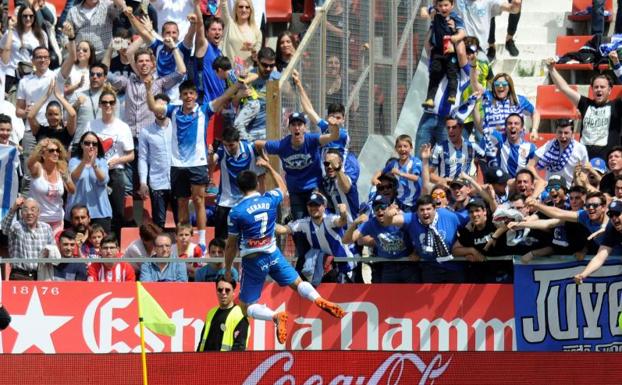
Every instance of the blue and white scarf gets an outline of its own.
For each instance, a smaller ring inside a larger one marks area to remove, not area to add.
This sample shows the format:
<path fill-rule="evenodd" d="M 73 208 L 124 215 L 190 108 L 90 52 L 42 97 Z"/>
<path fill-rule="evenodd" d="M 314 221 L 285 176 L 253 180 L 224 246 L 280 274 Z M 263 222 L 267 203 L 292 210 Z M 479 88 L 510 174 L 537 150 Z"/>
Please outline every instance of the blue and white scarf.
<path fill-rule="evenodd" d="M 543 156 L 542 158 L 538 160 L 537 167 L 541 169 L 545 169 L 549 172 L 558 172 L 564 169 L 564 168 L 568 163 L 573 152 L 574 146 L 574 140 L 571 139 L 567 147 L 561 152 L 560 146 L 558 140 L 554 140 L 553 143 L 549 149 Z"/>
<path fill-rule="evenodd" d="M 440 263 L 453 260 L 453 256 L 450 252 L 444 240 L 441 236 L 436 228 L 439 216 L 438 213 L 436 213 L 432 223 L 428 226 L 426 226 L 425 243 L 423 246 L 423 250 L 427 253 L 432 253 L 436 257 L 436 261 Z"/>

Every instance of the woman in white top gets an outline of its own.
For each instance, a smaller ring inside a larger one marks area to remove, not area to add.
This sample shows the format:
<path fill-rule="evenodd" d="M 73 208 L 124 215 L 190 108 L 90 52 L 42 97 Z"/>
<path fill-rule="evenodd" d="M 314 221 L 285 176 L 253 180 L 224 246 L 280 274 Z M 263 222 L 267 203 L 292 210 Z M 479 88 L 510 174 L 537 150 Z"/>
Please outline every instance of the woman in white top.
<path fill-rule="evenodd" d="M 254 57 L 261 47 L 262 41 L 262 34 L 255 20 L 253 4 L 251 0 L 236 0 L 234 3 L 234 11 L 232 16 L 227 4 L 228 0 L 220 0 L 221 13 L 225 23 L 225 29 L 222 44 L 222 49 L 223 55 L 228 57 L 234 63 L 242 64 L 247 68 L 252 66 Z"/>
<path fill-rule="evenodd" d="M 31 63 L 32 53 L 36 47 L 41 46 L 48 47 L 48 39 L 47 35 L 35 21 L 35 10 L 30 4 L 20 7 L 17 16 L 17 22 L 9 18 L 8 29 L 3 36 L 0 42 L 0 47 L 2 47 L 2 61 L 8 65 L 7 72 L 7 86 L 10 86 L 16 82 L 17 76 L 18 63 L 22 62 L 27 63 Z"/>
<path fill-rule="evenodd" d="M 56 139 L 44 138 L 37 145 L 28 159 L 27 164 L 32 176 L 32 181 L 30 191 L 30 197 L 34 199 L 39 203 L 40 209 L 40 220 L 50 225 L 55 234 L 62 232 L 64 215 L 63 202 L 63 195 L 65 190 L 71 193 L 75 192 L 75 186 L 69 175 L 67 164 L 67 153 L 60 141 Z"/>
<path fill-rule="evenodd" d="M 83 40 L 76 44 L 75 37 L 75 33 L 71 24 L 66 22 L 63 28 L 63 32 L 68 38 L 68 44 L 65 46 L 68 52 L 68 56 L 62 64 L 60 72 L 65 82 L 64 87 L 64 91 L 65 97 L 69 98 L 75 92 L 87 91 L 90 87 L 89 74 L 90 67 L 95 61 L 94 47 L 90 42 Z"/>

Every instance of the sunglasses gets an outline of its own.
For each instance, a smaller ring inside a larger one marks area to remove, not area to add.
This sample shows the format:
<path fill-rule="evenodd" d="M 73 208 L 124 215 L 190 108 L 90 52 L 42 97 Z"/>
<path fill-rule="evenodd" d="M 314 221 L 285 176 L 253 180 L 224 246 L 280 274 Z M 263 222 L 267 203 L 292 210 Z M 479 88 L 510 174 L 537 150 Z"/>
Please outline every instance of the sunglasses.
<path fill-rule="evenodd" d="M 383 191 L 392 190 L 393 187 L 390 185 L 378 185 L 377 188 L 378 191 Z"/>
<path fill-rule="evenodd" d="M 35 56 L 34 59 L 37 60 L 47 60 L 51 57 L 47 56 Z"/>
<path fill-rule="evenodd" d="M 217 292 L 222 293 L 227 293 L 227 294 L 231 292 L 233 290 L 230 288 L 216 288 Z"/>
<path fill-rule="evenodd" d="M 274 68 L 276 65 L 276 63 L 269 63 L 259 62 L 262 67 L 270 68 Z"/>
<path fill-rule="evenodd" d="M 375 211 L 381 209 L 379 210 L 384 210 L 388 208 L 388 204 L 386 204 L 382 203 L 384 204 L 377 204 L 372 206 L 373 210 Z"/>
<path fill-rule="evenodd" d="M 546 191 L 549 192 L 553 190 L 558 190 L 562 188 L 561 185 L 551 185 L 546 187 Z"/>
<path fill-rule="evenodd" d="M 108 105 L 112 106 L 116 104 L 116 101 L 114 100 L 103 100 L 99 103 L 102 105 Z"/>
<path fill-rule="evenodd" d="M 493 83 L 495 87 L 506 87 L 510 84 L 506 81 L 496 81 Z"/>
<path fill-rule="evenodd" d="M 238 9 L 250 9 L 250 6 L 238 5 Z"/>
<path fill-rule="evenodd" d="M 619 212 L 609 211 L 608 210 L 607 215 L 610 218 L 616 217 L 619 217 L 622 213 Z"/>
<path fill-rule="evenodd" d="M 432 199 L 445 199 L 446 197 L 446 193 L 444 192 L 440 192 L 436 193 L 432 193 L 431 195 Z"/>
<path fill-rule="evenodd" d="M 105 76 L 103 72 L 90 72 L 90 76 L 93 77 L 100 78 Z"/>
<path fill-rule="evenodd" d="M 83 143 L 82 144 L 87 147 L 96 147 L 98 144 L 98 142 L 94 141 L 83 141 Z"/>
<path fill-rule="evenodd" d="M 598 203 L 589 203 L 585 204 L 585 206 L 587 209 L 595 209 L 602 205 Z"/>
<path fill-rule="evenodd" d="M 27 19 L 32 19 L 34 18 L 34 14 L 24 14 L 23 13 L 22 18 Z"/>
<path fill-rule="evenodd" d="M 60 149 L 56 148 L 52 148 L 54 149 L 47 149 L 45 150 L 49 153 L 55 153 L 60 154 Z"/>

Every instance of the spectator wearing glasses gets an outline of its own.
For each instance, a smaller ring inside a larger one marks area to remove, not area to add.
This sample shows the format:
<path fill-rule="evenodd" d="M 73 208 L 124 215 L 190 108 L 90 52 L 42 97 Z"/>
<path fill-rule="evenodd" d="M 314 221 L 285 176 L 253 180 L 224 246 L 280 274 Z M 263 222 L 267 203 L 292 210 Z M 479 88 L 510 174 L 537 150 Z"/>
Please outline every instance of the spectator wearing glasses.
<path fill-rule="evenodd" d="M 96 62 L 89 66 L 89 86 L 87 90 L 75 92 L 69 100 L 76 111 L 76 130 L 71 144 L 75 144 L 85 131 L 88 123 L 93 120 L 101 118 L 101 108 L 99 101 L 104 85 L 107 81 L 108 69 L 106 65 L 99 62 Z"/>
<path fill-rule="evenodd" d="M 356 180 L 352 178 L 346 173 L 340 151 L 335 148 L 331 148 L 324 154 L 323 161 L 323 165 L 325 172 L 321 182 L 321 189 L 329 200 L 329 206 L 333 212 L 337 212 L 338 205 L 343 204 L 346 206 L 346 210 L 348 214 L 348 223 L 352 222 L 358 213 L 359 207 L 359 201 Z M 382 182 L 375 187 L 379 188 Z M 388 188 L 393 188 L 391 183 Z M 381 186 L 384 189 L 385 184 Z"/>
<path fill-rule="evenodd" d="M 621 145 L 620 136 L 622 121 L 622 99 L 609 100 L 613 85 L 613 81 L 608 74 L 596 74 L 590 81 L 593 94 L 593 98 L 584 97 L 577 91 L 571 88 L 554 66 L 556 59 L 548 59 L 546 63 L 549 70 L 549 75 L 552 81 L 578 109 L 582 117 L 580 130 L 581 142 L 586 148 L 590 158 L 599 157 L 604 158 L 613 147 Z"/>
<path fill-rule="evenodd" d="M 66 208 L 71 208 L 78 204 L 84 204 L 90 217 L 91 223 L 96 223 L 103 227 L 106 233 L 110 233 L 112 210 L 107 191 L 107 185 L 109 180 L 108 171 L 108 165 L 104 157 L 105 154 L 103 146 L 98 137 L 94 132 L 87 131 L 81 137 L 72 157 L 69 162 L 69 169 L 72 180 L 76 187 L 75 193 L 67 195 Z M 66 210 L 66 221 L 70 220 L 69 214 L 71 210 Z"/>
<path fill-rule="evenodd" d="M 602 242 L 596 254 L 582 272 L 574 276 L 574 279 L 577 284 L 581 284 L 584 280 L 601 267 L 609 256 L 610 255 L 620 255 L 620 253 L 615 250 L 622 248 L 622 217 L 622 202 L 615 200 L 610 203 L 607 213 L 608 218 L 609 216 L 609 223 L 606 227 L 602 240 Z"/>
<path fill-rule="evenodd" d="M 85 39 L 76 44 L 75 34 L 73 30 L 73 26 L 69 23 L 65 23 L 63 27 L 63 31 L 69 40 L 66 48 L 68 52 L 68 56 L 62 64 L 59 74 L 59 81 L 63 81 L 64 89 L 64 93 L 68 98 L 75 92 L 79 92 L 88 90 L 90 86 L 89 68 L 95 61 L 95 54 L 93 44 Z"/>
<path fill-rule="evenodd" d="M 185 263 L 165 262 L 158 262 L 157 258 L 171 258 L 172 240 L 170 235 L 166 233 L 161 233 L 155 237 L 154 245 L 155 255 L 152 256 L 153 262 L 142 263 L 140 269 L 140 281 L 147 282 L 188 282 L 188 277 Z"/>
<path fill-rule="evenodd" d="M 611 197 L 619 195 L 615 189 L 617 177 L 622 176 L 622 146 L 614 146 L 607 154 L 606 159 L 609 172 L 602 177 L 599 186 L 599 190 Z M 622 191 L 620 195 L 622 196 Z"/>
<path fill-rule="evenodd" d="M 221 14 L 225 22 L 225 27 L 222 45 L 224 55 L 233 61 L 248 67 L 252 66 L 254 60 L 253 56 L 260 50 L 262 42 L 262 34 L 260 28 L 255 19 L 254 6 L 252 0 L 235 0 L 234 5 L 234 10 L 229 10 L 228 0 L 221 0 L 220 5 Z"/>
<path fill-rule="evenodd" d="M 435 185 L 431 190 L 431 197 L 436 208 L 447 208 L 450 202 L 449 201 L 451 194 L 451 190 L 447 187 L 443 185 Z"/>
<path fill-rule="evenodd" d="M 10 280 L 37 280 L 37 263 L 27 263 L 27 259 L 35 259 L 41 257 L 41 252 L 47 247 L 51 246 L 55 247 L 55 241 L 52 232 L 52 228 L 46 223 L 39 220 L 40 210 L 39 205 L 36 200 L 29 198 L 18 197 L 6 216 L 3 218 L 1 226 L 3 233 L 8 237 L 9 243 L 9 257 L 25 259 L 25 263 L 13 264 L 10 276 Z M 18 210 L 20 210 L 20 219 L 13 221 Z"/>
<path fill-rule="evenodd" d="M 236 280 L 226 281 L 222 275 L 216 281 L 216 292 L 218 300 L 218 305 L 207 312 L 205 323 L 200 335 L 201 337 L 197 348 L 197 352 L 213 351 L 244 351 L 247 346 L 249 334 L 249 322 L 247 317 L 245 317 L 240 307 L 234 303 L 234 292 L 237 285 Z"/>
<path fill-rule="evenodd" d="M 128 262 L 102 262 L 98 263 L 92 262 L 87 269 L 87 281 L 92 282 L 132 282 L 136 280 L 134 269 Z M 119 249 L 119 244 L 117 239 L 113 234 L 105 236 L 101 241 L 100 252 L 101 258 L 121 258 L 122 254 Z"/>
<path fill-rule="evenodd" d="M 566 183 L 565 187 L 569 188 L 573 182 L 575 169 L 577 166 L 590 168 L 587 148 L 573 138 L 573 133 L 574 121 L 567 119 L 561 119 L 556 122 L 556 137 L 550 140 L 537 150 L 534 157 L 529 162 L 528 166 L 535 175 L 538 175 L 535 169 L 546 170 L 545 180 L 549 180 L 554 175 L 563 177 L 564 182 Z"/>
<path fill-rule="evenodd" d="M 391 201 L 382 195 L 376 195 L 372 203 L 373 216 L 369 217 L 365 214 L 361 214 L 349 225 L 343 238 L 344 244 L 361 243 L 367 237 L 371 237 L 375 242 L 374 256 L 389 259 L 400 259 L 409 258 L 410 261 L 393 261 L 374 263 L 379 268 L 372 278 L 372 283 L 409 283 L 420 282 L 419 266 L 411 262 L 418 262 L 418 257 L 413 253 L 412 242 L 406 232 L 391 223 L 391 217 L 387 215 Z"/>

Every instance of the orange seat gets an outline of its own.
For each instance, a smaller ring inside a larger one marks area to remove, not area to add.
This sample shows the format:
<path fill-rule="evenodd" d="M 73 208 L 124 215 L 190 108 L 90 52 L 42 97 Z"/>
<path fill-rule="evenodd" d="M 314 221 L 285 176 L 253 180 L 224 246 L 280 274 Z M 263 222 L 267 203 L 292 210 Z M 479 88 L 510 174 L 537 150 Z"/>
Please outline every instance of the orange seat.
<path fill-rule="evenodd" d="M 563 118 L 576 119 L 580 118 L 580 114 L 578 110 L 566 96 L 554 85 L 539 85 L 537 89 L 536 108 L 539 112 L 542 119 L 558 119 Z M 577 90 L 577 85 L 570 85 L 572 89 Z"/>
<path fill-rule="evenodd" d="M 266 18 L 268 23 L 275 22 L 290 22 L 292 18 L 292 1 L 274 0 L 266 0 Z"/>
<path fill-rule="evenodd" d="M 556 41 L 556 56 L 560 57 L 566 55 L 567 53 L 579 51 L 593 36 L 588 35 L 584 35 L 580 36 L 557 36 Z M 584 70 L 589 71 L 594 69 L 593 64 L 573 63 L 566 63 L 564 64 L 555 64 L 555 68 L 559 70 Z M 608 64 L 602 64 L 598 66 L 599 71 L 608 69 Z"/>
<path fill-rule="evenodd" d="M 609 99 L 609 100 L 613 100 L 622 97 L 622 85 L 614 85 L 610 94 Z M 588 96 L 589 98 L 593 98 L 593 91 L 591 87 L 590 86 Z"/>
<path fill-rule="evenodd" d="M 132 196 L 126 195 L 124 201 L 124 216 L 126 220 L 130 220 L 134 217 L 133 198 Z"/>
<path fill-rule="evenodd" d="M 583 15 L 576 15 L 575 12 L 583 11 L 592 6 L 592 0 L 573 0 L 572 9 L 572 13 L 568 15 L 568 20 L 575 21 L 587 21 L 591 20 L 591 14 Z M 604 7 L 606 11 L 609 11 L 609 16 L 605 17 L 605 22 L 611 22 L 613 15 L 613 0 L 605 0 L 605 4 Z"/>
<path fill-rule="evenodd" d="M 138 227 L 121 227 L 120 244 L 120 250 L 123 254 L 126 249 L 134 240 L 139 239 L 139 231 Z"/>

